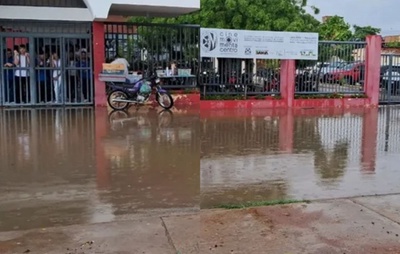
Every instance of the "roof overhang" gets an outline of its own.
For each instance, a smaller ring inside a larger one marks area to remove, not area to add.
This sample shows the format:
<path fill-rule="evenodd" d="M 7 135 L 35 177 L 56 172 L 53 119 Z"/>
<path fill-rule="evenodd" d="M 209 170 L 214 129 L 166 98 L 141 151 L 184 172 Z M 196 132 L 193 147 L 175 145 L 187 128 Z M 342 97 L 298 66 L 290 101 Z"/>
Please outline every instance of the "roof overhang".
<path fill-rule="evenodd" d="M 2 5 L 0 9 L 0 19 L 29 20 L 49 20 L 72 21 L 81 21 L 106 20 L 110 15 L 133 16 L 166 17 L 172 17 L 190 13 L 200 9 L 200 0 L 186 0 L 182 1 L 172 0 L 83 0 L 88 8 L 55 7 L 12 5 L 13 6 Z"/>
<path fill-rule="evenodd" d="M 106 20 L 109 15 L 136 16 L 163 17 L 172 17 L 190 13 L 200 9 L 200 0 L 187 0 L 183 1 L 169 0 L 104 0 L 100 1 L 96 0 L 84 0 L 87 6 L 90 10 L 95 20 Z"/>
<path fill-rule="evenodd" d="M 51 7 L 22 6 L 9 6 L 5 5 L 0 7 L 0 15 L 1 19 L 20 20 L 47 20 L 52 21 L 56 20 L 61 21 L 93 21 L 93 16 L 89 9 L 81 8 L 73 8 Z"/>

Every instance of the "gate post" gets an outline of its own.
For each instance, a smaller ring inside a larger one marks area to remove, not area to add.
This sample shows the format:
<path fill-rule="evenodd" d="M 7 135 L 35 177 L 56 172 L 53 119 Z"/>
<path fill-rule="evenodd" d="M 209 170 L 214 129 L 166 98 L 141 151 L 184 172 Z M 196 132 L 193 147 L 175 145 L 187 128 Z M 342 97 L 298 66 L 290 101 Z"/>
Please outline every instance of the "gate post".
<path fill-rule="evenodd" d="M 281 96 L 285 103 L 288 108 L 292 108 L 293 106 L 294 101 L 295 85 L 295 74 L 296 76 L 295 60 L 281 60 L 280 79 L 280 90 Z"/>
<path fill-rule="evenodd" d="M 364 89 L 365 93 L 370 100 L 371 106 L 378 106 L 379 102 L 379 88 L 380 78 L 381 58 L 381 54 L 382 40 L 381 36 L 375 35 L 371 36 L 367 36 L 366 40 L 367 44 L 366 49 L 365 78 Z"/>
<path fill-rule="evenodd" d="M 105 41 L 104 22 L 93 22 L 93 58 L 94 88 L 94 106 L 106 106 L 106 91 L 105 82 L 99 81 L 99 75 L 102 71 L 102 65 L 105 60 Z"/>

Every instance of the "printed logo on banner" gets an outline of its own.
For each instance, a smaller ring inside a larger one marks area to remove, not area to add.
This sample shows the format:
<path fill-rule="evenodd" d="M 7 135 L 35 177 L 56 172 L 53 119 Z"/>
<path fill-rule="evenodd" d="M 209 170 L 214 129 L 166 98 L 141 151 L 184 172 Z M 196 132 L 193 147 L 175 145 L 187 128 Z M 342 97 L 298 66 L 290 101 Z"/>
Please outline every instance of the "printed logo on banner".
<path fill-rule="evenodd" d="M 239 41 L 238 37 L 238 33 L 229 31 L 224 31 L 219 33 L 219 44 L 220 52 L 226 54 L 234 53 L 238 53 L 238 41 Z"/>
<path fill-rule="evenodd" d="M 206 52 L 211 52 L 213 51 L 217 48 L 218 40 L 217 34 L 211 31 L 203 31 L 201 35 L 201 45 L 202 49 Z"/>
<path fill-rule="evenodd" d="M 256 50 L 256 55 L 269 55 L 269 51 L 267 50 Z"/>
<path fill-rule="evenodd" d="M 244 51 L 245 55 L 251 55 L 252 53 L 251 48 L 245 48 L 245 53 Z"/>
<path fill-rule="evenodd" d="M 301 56 L 314 56 L 312 57 L 316 56 L 316 55 L 313 50 L 304 50 L 300 52 Z"/>

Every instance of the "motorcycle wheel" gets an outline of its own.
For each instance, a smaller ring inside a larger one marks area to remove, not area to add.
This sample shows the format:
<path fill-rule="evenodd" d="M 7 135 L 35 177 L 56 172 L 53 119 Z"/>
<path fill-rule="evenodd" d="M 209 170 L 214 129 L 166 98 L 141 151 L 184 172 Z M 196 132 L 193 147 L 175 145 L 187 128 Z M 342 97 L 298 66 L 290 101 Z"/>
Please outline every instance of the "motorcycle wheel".
<path fill-rule="evenodd" d="M 131 103 L 127 102 L 114 102 L 113 100 L 117 98 L 121 99 L 126 100 L 128 99 L 128 95 L 124 92 L 119 90 L 117 90 L 110 93 L 107 100 L 110 107 L 115 110 L 122 110 L 126 109 L 129 105 Z"/>
<path fill-rule="evenodd" d="M 173 107 L 174 103 L 172 96 L 169 93 L 165 92 L 159 92 L 161 93 L 157 93 L 156 98 L 157 103 L 163 108 L 166 110 L 171 109 Z M 164 102 L 167 101 L 167 103 Z"/>

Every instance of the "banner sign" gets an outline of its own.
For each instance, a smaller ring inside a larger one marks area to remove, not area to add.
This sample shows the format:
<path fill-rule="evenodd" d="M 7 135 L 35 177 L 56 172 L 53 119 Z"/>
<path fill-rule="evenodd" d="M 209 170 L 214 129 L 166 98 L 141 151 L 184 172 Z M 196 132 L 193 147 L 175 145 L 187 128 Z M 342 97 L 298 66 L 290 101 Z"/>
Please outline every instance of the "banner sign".
<path fill-rule="evenodd" d="M 288 32 L 257 31 L 201 28 L 200 32 L 201 34 L 200 42 L 201 46 L 200 53 L 201 57 L 220 58 L 261 59 L 284 59 L 307 60 L 318 60 L 318 33 Z"/>

